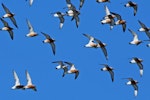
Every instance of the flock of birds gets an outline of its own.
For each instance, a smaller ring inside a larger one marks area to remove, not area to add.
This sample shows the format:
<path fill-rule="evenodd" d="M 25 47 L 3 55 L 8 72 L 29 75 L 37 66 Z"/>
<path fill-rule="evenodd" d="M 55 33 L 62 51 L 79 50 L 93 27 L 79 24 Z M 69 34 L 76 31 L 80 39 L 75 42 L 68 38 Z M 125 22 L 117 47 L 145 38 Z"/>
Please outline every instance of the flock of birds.
<path fill-rule="evenodd" d="M 80 21 L 79 14 L 80 16 L 80 11 L 84 4 L 84 0 L 80 0 L 79 8 L 78 9 L 74 6 L 70 0 L 66 0 L 67 7 L 65 7 L 69 9 L 64 13 L 62 12 L 57 11 L 59 12 L 50 13 L 55 17 L 58 17 L 60 21 L 59 26 L 60 29 L 62 29 L 64 24 L 65 20 L 64 16 L 68 16 L 72 17 L 71 21 L 75 20 L 76 27 L 78 28 L 79 26 Z M 122 19 L 122 16 L 119 14 L 115 12 L 111 12 L 107 6 L 105 5 L 104 7 L 106 14 L 100 22 L 102 24 L 109 24 L 111 30 L 112 30 L 114 26 L 121 25 L 122 25 L 122 29 L 124 33 L 126 30 L 126 20 Z M 5 26 L 0 29 L 3 31 L 8 31 L 12 40 L 14 39 L 13 32 L 13 28 L 9 26 L 9 24 L 3 19 L 7 18 L 11 18 L 10 19 L 16 28 L 18 28 L 17 22 L 16 21 L 14 17 L 16 15 L 13 13 L 2 3 L 2 6 L 5 12 L 5 13 L 1 19 L 0 17 L 0 19 L 3 24 Z M 79 71 L 72 62 L 64 61 L 55 61 L 51 63 L 55 63 L 59 65 L 55 67 L 57 68 L 55 69 L 63 69 L 63 72 L 62 77 L 63 77 L 67 74 L 75 74 L 75 79 L 77 79 L 79 74 Z M 107 61 L 108 59 L 108 55 L 106 47 L 106 43 L 104 43 L 100 40 L 88 34 L 83 33 L 83 37 L 84 36 L 89 39 L 88 43 L 86 44 L 85 45 L 86 48 L 101 48 L 102 52 L 103 52 L 106 59 Z M 27 84 L 28 85 L 22 85 L 20 82 L 16 72 L 14 70 L 13 73 L 15 80 L 15 85 L 11 88 L 14 89 L 32 89 L 36 91 L 37 90 L 35 85 L 32 84 L 32 81 L 30 76 L 28 72 L 26 70 Z M 40 33 L 47 39 L 43 40 L 43 43 L 48 43 L 51 45 L 52 51 L 54 55 L 56 54 L 55 39 L 53 39 L 50 35 L 43 32 Z M 137 57 L 133 57 L 130 61 L 130 63 L 134 63 L 138 65 L 140 73 L 140 76 L 144 75 L 143 74 L 143 63 L 142 65 L 143 60 L 142 59 Z M 133 79 L 134 78 L 130 77 L 128 78 L 124 78 L 130 80 L 125 84 L 130 85 L 132 85 L 134 89 L 134 95 L 137 96 L 138 92 L 138 81 Z M 144 42 L 143 41 L 138 39 L 138 35 L 133 30 L 129 29 L 128 30 L 133 36 L 133 40 L 128 44 L 137 45 L 138 45 Z M 101 68 L 101 71 L 108 71 L 110 74 L 112 82 L 114 81 L 114 68 L 106 64 L 100 64 L 105 67 Z M 27 24 L 29 29 L 29 33 L 25 35 L 28 37 L 34 37 L 39 35 L 34 31 L 33 27 L 28 19 L 26 19 Z M 137 31 L 145 32 L 149 39 L 150 39 L 150 31 L 149 33 L 150 28 L 149 28 L 143 23 L 139 20 L 138 19 L 139 25 L 142 27 Z M 129 1 L 123 6 L 128 7 L 132 7 L 133 9 L 133 15 L 136 16 L 138 6 L 135 2 Z M 96 0 L 97 4 L 98 3 L 110 2 L 110 0 Z M 29 4 L 32 5 L 33 1 L 34 0 L 29 0 Z M 148 47 L 150 47 L 150 44 L 147 44 Z"/>

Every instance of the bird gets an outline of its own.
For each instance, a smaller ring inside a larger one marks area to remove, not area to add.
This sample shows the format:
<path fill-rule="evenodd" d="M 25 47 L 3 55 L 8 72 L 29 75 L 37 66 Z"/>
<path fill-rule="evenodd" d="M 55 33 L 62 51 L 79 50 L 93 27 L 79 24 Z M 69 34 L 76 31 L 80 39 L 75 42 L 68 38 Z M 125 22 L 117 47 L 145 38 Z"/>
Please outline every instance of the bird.
<path fill-rule="evenodd" d="M 139 19 L 138 21 L 141 26 L 140 30 L 139 28 L 138 31 L 143 32 L 145 32 L 149 39 L 150 39 L 150 31 L 149 33 L 150 28 L 146 27 L 145 23 L 144 25 Z"/>
<path fill-rule="evenodd" d="M 99 40 L 87 34 L 82 34 L 85 36 L 89 39 L 88 45 L 87 43 L 85 46 L 85 47 L 92 48 L 101 48 L 106 58 L 106 60 L 108 60 L 108 56 L 106 48 L 105 49 L 106 43 L 103 43 Z M 94 43 L 94 41 L 95 41 L 95 42 Z"/>
<path fill-rule="evenodd" d="M 135 16 L 137 12 L 138 6 L 135 2 L 129 1 L 123 6 L 128 7 L 132 7 L 134 10 L 134 16 Z"/>
<path fill-rule="evenodd" d="M 63 61 L 55 61 L 51 63 L 58 63 L 60 65 L 56 66 L 56 69 L 60 70 L 58 69 L 63 69 L 64 71 L 62 77 L 64 77 L 65 72 L 69 70 L 68 69 L 67 65 L 65 65 Z"/>
<path fill-rule="evenodd" d="M 77 29 L 78 28 L 80 20 L 79 18 L 80 12 L 78 10 L 74 9 L 71 9 L 66 12 L 67 15 L 72 17 L 71 21 L 75 19 L 76 25 Z"/>
<path fill-rule="evenodd" d="M 33 0 L 29 0 L 29 5 L 31 6 L 33 4 Z M 26 1 L 27 1 L 28 0 L 26 0 Z"/>
<path fill-rule="evenodd" d="M 126 21 L 122 19 L 120 15 L 116 13 L 112 12 L 111 12 L 115 17 L 116 15 L 117 21 L 116 20 L 115 25 L 122 25 L 123 32 L 125 32 L 126 28 Z"/>
<path fill-rule="evenodd" d="M 51 45 L 54 56 L 56 51 L 55 42 L 54 44 L 55 40 L 51 38 L 48 34 L 41 32 L 46 38 L 43 42 L 44 43 L 49 43 Z"/>
<path fill-rule="evenodd" d="M 103 24 L 109 24 L 110 25 L 110 29 L 113 29 L 113 27 L 115 24 L 115 19 L 114 21 L 115 16 L 110 13 L 110 11 L 107 6 L 104 6 L 104 7 L 106 14 L 102 20 L 100 21 L 102 25 Z"/>
<path fill-rule="evenodd" d="M 79 11 L 81 9 L 85 1 L 86 0 L 80 0 Z"/>
<path fill-rule="evenodd" d="M 10 11 L 2 2 L 2 6 L 6 13 L 7 14 L 4 14 L 2 18 L 10 18 L 11 22 L 12 21 L 16 28 L 18 28 L 15 18 L 14 19 L 15 14 L 10 12 Z"/>
<path fill-rule="evenodd" d="M 134 78 L 124 78 L 130 80 L 125 84 L 130 85 L 132 85 L 134 89 L 134 96 L 137 96 L 138 92 L 138 88 L 137 84 L 140 83 L 138 81 L 133 79 Z"/>
<path fill-rule="evenodd" d="M 101 71 L 108 71 L 110 73 L 112 82 L 114 81 L 114 74 L 113 70 L 115 70 L 113 68 L 106 64 L 100 64 L 104 66 L 105 67 L 101 68 Z"/>
<path fill-rule="evenodd" d="M 85 36 L 89 39 L 88 45 L 87 43 L 85 46 L 85 47 L 96 48 L 98 48 L 98 44 L 93 41 L 95 41 L 94 37 L 91 36 L 87 34 L 82 34 Z"/>
<path fill-rule="evenodd" d="M 13 28 L 9 26 L 9 25 L 6 21 L 1 18 L 0 19 L 4 25 L 5 26 L 0 29 L 0 30 L 7 31 L 8 31 L 12 40 L 13 40 L 14 36 L 13 35 L 13 30 L 12 32 Z"/>
<path fill-rule="evenodd" d="M 110 0 L 96 0 L 97 3 L 100 3 L 109 2 L 110 4 Z"/>
<path fill-rule="evenodd" d="M 39 35 L 35 32 L 33 27 L 28 19 L 26 19 L 27 24 L 29 29 L 29 33 L 25 35 L 28 37 L 34 37 Z"/>
<path fill-rule="evenodd" d="M 60 27 L 60 30 L 63 26 L 65 20 L 64 17 L 66 14 L 64 13 L 62 13 L 58 11 L 59 12 L 52 13 L 50 13 L 54 15 L 54 17 L 58 17 L 60 21 L 59 29 Z"/>
<path fill-rule="evenodd" d="M 63 77 L 67 74 L 75 74 L 75 78 L 76 80 L 79 74 L 79 70 L 74 67 L 76 66 L 72 63 L 70 62 L 66 62 L 66 60 L 64 63 L 68 64 L 70 67 L 69 71 L 68 69 L 64 70 Z"/>
<path fill-rule="evenodd" d="M 133 35 L 133 40 L 128 44 L 138 45 L 142 43 L 142 41 L 138 39 L 138 35 L 133 31 L 130 29 L 127 30 Z"/>
<path fill-rule="evenodd" d="M 143 74 L 143 63 L 142 65 L 143 60 L 139 58 L 135 57 L 132 57 L 131 61 L 129 62 L 133 64 L 136 63 L 137 64 L 140 70 L 140 76 L 144 75 Z"/>
<path fill-rule="evenodd" d="M 31 89 L 35 91 L 37 91 L 36 86 L 32 84 L 32 80 L 27 70 L 25 72 L 27 80 L 27 82 L 26 86 L 23 87 L 26 89 Z"/>
<path fill-rule="evenodd" d="M 16 89 L 23 89 L 24 90 L 25 89 L 23 84 L 22 86 L 19 79 L 19 78 L 15 70 L 13 70 L 13 75 L 15 80 L 15 84 L 12 88 L 13 90 Z"/>

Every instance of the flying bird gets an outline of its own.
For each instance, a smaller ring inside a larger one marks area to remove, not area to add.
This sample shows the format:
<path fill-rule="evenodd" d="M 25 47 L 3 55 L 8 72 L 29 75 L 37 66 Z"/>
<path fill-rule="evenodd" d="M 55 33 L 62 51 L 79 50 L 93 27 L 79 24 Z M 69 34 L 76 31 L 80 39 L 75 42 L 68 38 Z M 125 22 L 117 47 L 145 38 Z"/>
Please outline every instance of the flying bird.
<path fill-rule="evenodd" d="M 114 69 L 106 64 L 100 64 L 104 66 L 105 67 L 101 68 L 101 71 L 108 71 L 110 74 L 112 82 L 114 81 L 114 72 L 113 71 Z"/>
<path fill-rule="evenodd" d="M 139 45 L 141 42 L 142 44 L 142 41 L 138 39 L 138 35 L 133 31 L 130 29 L 127 30 L 133 35 L 133 40 L 128 44 Z"/>
<path fill-rule="evenodd" d="M 140 70 L 140 76 L 144 75 L 143 74 L 143 63 L 142 65 L 143 60 L 139 58 L 135 57 L 133 57 L 130 62 L 130 63 L 134 64 L 135 62 L 137 64 Z"/>
<path fill-rule="evenodd" d="M 144 32 L 145 32 L 149 39 L 150 39 L 150 31 L 149 33 L 150 28 L 146 27 L 146 25 L 142 23 L 142 22 L 138 20 L 138 21 L 141 26 L 141 28 L 137 31 Z"/>
<path fill-rule="evenodd" d="M 68 67 L 65 65 L 63 61 L 55 61 L 51 63 L 58 63 L 60 65 L 56 66 L 56 69 L 63 69 L 64 71 L 62 77 L 64 77 L 65 72 L 69 71 L 68 70 Z"/>
<path fill-rule="evenodd" d="M 14 71 L 16 70 L 13 70 L 13 74 L 15 81 L 15 85 L 11 88 L 14 89 L 23 89 L 24 90 L 25 89 L 23 84 L 22 86 L 19 79 L 19 78 L 16 72 Z"/>
<path fill-rule="evenodd" d="M 105 18 L 101 20 L 101 24 L 109 24 L 110 25 L 110 29 L 113 29 L 113 27 L 115 24 L 115 19 L 114 21 L 115 16 L 114 15 L 110 13 L 110 11 L 107 6 L 104 6 L 106 14 L 104 17 Z"/>
<path fill-rule="evenodd" d="M 64 75 L 63 73 L 63 77 L 67 74 L 75 74 L 75 78 L 76 80 L 79 74 L 79 70 L 75 68 L 75 65 L 73 63 L 69 62 L 63 62 L 69 65 L 70 67 L 70 69 L 69 70 L 65 70 Z"/>
<path fill-rule="evenodd" d="M 111 12 L 115 17 L 116 15 L 117 21 L 116 20 L 115 25 L 122 25 L 123 32 L 125 32 L 126 28 L 126 21 L 121 18 L 121 15 L 120 15 L 116 13 Z"/>
<path fill-rule="evenodd" d="M 11 28 L 7 22 L 1 18 L 0 19 L 4 25 L 5 26 L 0 29 L 0 30 L 7 31 L 8 31 L 12 40 L 13 40 L 13 30 L 12 32 L 13 28 Z"/>
<path fill-rule="evenodd" d="M 130 80 L 125 84 L 130 85 L 132 85 L 134 89 L 134 96 L 137 96 L 138 92 L 138 88 L 137 84 L 140 83 L 138 81 L 133 79 L 134 78 L 124 78 Z"/>
<path fill-rule="evenodd" d="M 75 19 L 76 25 L 77 29 L 78 28 L 80 20 L 79 18 L 80 12 L 79 11 L 75 9 L 70 9 L 72 10 L 68 10 L 66 13 L 67 15 L 72 17 L 71 21 Z"/>
<path fill-rule="evenodd" d="M 64 17 L 66 14 L 64 13 L 62 13 L 58 11 L 59 12 L 51 13 L 55 16 L 53 17 L 58 17 L 60 21 L 59 29 L 60 27 L 60 30 L 63 26 L 65 20 Z"/>
<path fill-rule="evenodd" d="M 137 12 L 138 6 L 137 4 L 131 1 L 127 1 L 129 2 L 123 6 L 128 7 L 133 7 L 134 11 L 134 16 L 135 16 Z"/>
<path fill-rule="evenodd" d="M 55 40 L 51 38 L 48 34 L 41 32 L 46 38 L 43 42 L 44 43 L 49 43 L 51 45 L 54 56 L 55 54 L 56 48 L 55 47 L 55 43 L 54 45 Z"/>
<path fill-rule="evenodd" d="M 29 29 L 29 33 L 25 35 L 28 37 L 34 37 L 38 35 L 34 30 L 33 27 L 28 19 L 26 19 L 27 24 Z"/>
<path fill-rule="evenodd" d="M 87 43 L 85 46 L 85 47 L 96 48 L 101 48 L 106 58 L 106 60 L 108 60 L 108 56 L 106 48 L 105 49 L 106 43 L 103 43 L 99 40 L 87 34 L 82 34 L 85 36 L 89 39 L 88 45 Z M 94 43 L 94 41 L 95 41 L 95 42 Z"/>
<path fill-rule="evenodd" d="M 37 91 L 36 86 L 32 84 L 32 80 L 27 70 L 25 72 L 26 74 L 27 82 L 26 86 L 23 87 L 26 89 L 34 89 L 32 90 Z"/>
<path fill-rule="evenodd" d="M 6 13 L 7 14 L 4 14 L 2 18 L 10 18 L 13 23 L 14 24 L 16 28 L 18 28 L 15 18 L 14 19 L 15 14 L 10 12 L 10 11 L 2 2 L 2 6 Z"/>

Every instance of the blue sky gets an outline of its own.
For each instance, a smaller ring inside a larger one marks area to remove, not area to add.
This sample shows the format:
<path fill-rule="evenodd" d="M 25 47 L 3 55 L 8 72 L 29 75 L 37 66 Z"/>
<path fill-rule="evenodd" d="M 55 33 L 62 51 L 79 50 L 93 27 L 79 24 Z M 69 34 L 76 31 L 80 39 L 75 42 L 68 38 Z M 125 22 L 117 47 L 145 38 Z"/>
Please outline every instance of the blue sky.
<path fill-rule="evenodd" d="M 30 8 L 29 3 L 24 0 L 19 0 L 12 2 L 8 0 L 0 0 L 6 6 L 10 9 L 11 12 L 15 13 L 15 18 L 17 22 L 19 28 L 17 29 L 12 23 L 9 19 L 5 19 L 14 30 L 14 40 L 11 40 L 9 35 L 7 32 L 3 31 L 0 32 L 0 60 L 0 84 L 1 98 L 8 100 L 12 99 L 17 100 L 21 99 L 24 100 L 34 100 L 32 99 L 40 100 L 44 99 L 47 100 L 51 99 L 52 100 L 92 100 L 90 99 L 97 100 L 101 99 L 110 100 L 110 99 L 133 100 L 150 99 L 149 90 L 149 86 L 150 82 L 149 77 L 149 72 L 150 68 L 149 55 L 150 48 L 146 47 L 147 41 L 139 45 L 140 46 L 129 45 L 129 43 L 132 39 L 132 35 L 127 30 L 129 28 L 136 32 L 139 36 L 139 39 L 144 40 L 148 39 L 145 33 L 137 31 L 140 27 L 138 20 L 142 21 L 146 26 L 150 27 L 150 23 L 149 16 L 147 16 L 148 9 L 150 9 L 149 5 L 150 1 L 146 1 L 134 0 L 138 5 L 138 11 L 136 16 L 133 16 L 133 8 L 125 8 L 124 5 L 127 1 L 121 1 L 111 0 L 111 3 L 105 3 L 99 4 L 95 1 L 89 0 L 85 0 L 85 4 L 81 10 L 80 19 L 80 24 L 78 28 L 76 28 L 75 21 L 71 21 L 71 17 L 65 16 L 65 22 L 63 28 L 59 30 L 59 19 L 52 16 L 50 13 L 58 11 L 65 12 L 68 10 L 63 8 L 67 6 L 65 0 L 35 0 Z M 105 16 L 104 5 L 107 5 L 110 10 L 119 14 L 127 21 L 127 26 L 126 32 L 122 32 L 122 26 L 116 26 L 111 30 L 109 29 L 109 25 L 101 25 L 100 20 Z M 26 84 L 25 69 L 29 72 L 33 82 L 37 88 L 37 92 L 30 90 L 11 90 L 11 88 L 14 84 L 14 78 L 12 73 L 12 69 L 16 71 L 19 77 L 22 84 Z M 77 69 L 81 70 L 79 76 L 75 81 L 74 79 L 74 75 L 67 75 L 62 79 L 62 74 L 63 70 L 56 70 L 54 66 L 58 65 L 51 62 L 59 60 L 68 61 L 74 63 Z M 107 61 L 102 53 L 101 49 L 85 48 L 84 45 L 88 43 L 88 39 L 81 34 L 85 33 L 95 37 L 108 45 L 106 47 L 108 54 L 109 60 Z M 42 42 L 45 38 L 40 32 L 46 33 L 56 40 L 56 56 L 53 55 L 49 44 L 43 44 Z M 139 81 L 139 92 L 137 97 L 134 97 L 133 91 L 133 87 L 124 84 L 128 81 L 121 78 L 132 77 Z M 135 57 L 135 56 L 143 59 L 144 70 L 144 74 L 141 78 L 139 74 L 139 69 L 137 65 L 129 63 L 131 57 Z M 104 67 L 99 64 L 107 64 L 114 67 L 115 80 L 112 84 L 109 73 L 100 71 L 101 67 Z M 35 30 L 40 36 L 29 38 L 24 36 L 28 33 L 28 29 L 26 19 L 30 20 L 31 23 Z M 72 0 L 72 3 L 78 8 L 79 4 L 79 0 Z M 1 5 L 0 10 L 0 17 L 5 13 Z M 0 27 L 4 27 L 2 23 L 0 23 Z"/>

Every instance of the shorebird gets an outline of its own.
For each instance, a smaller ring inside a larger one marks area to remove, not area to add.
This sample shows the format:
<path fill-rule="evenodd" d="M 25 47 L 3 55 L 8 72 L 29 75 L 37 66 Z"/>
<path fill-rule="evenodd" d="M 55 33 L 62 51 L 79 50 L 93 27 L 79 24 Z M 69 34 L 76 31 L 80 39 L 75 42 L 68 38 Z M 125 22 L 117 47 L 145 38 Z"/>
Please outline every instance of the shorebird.
<path fill-rule="evenodd" d="M 2 2 L 2 6 L 6 13 L 7 14 L 4 14 L 2 18 L 10 18 L 13 23 L 14 24 L 16 28 L 18 28 L 15 18 L 14 19 L 15 14 L 10 12 L 10 11 Z"/>
<path fill-rule="evenodd" d="M 107 6 L 104 6 L 106 14 L 104 18 L 104 19 L 101 20 L 101 24 L 109 24 L 110 25 L 110 29 L 112 29 L 115 24 L 115 19 L 114 21 L 115 16 L 110 13 L 110 11 Z"/>
<path fill-rule="evenodd" d="M 67 15 L 72 17 L 71 21 L 75 19 L 76 25 L 77 29 L 78 28 L 80 20 L 79 18 L 80 12 L 79 11 L 75 9 L 70 9 L 72 10 L 68 10 L 66 13 Z"/>
<path fill-rule="evenodd" d="M 125 32 L 126 28 L 126 21 L 122 19 L 120 15 L 116 13 L 111 12 L 115 17 L 116 15 L 117 21 L 116 20 L 115 25 L 122 25 L 123 32 Z"/>
<path fill-rule="evenodd" d="M 33 0 L 29 0 L 29 5 L 31 6 L 33 4 Z M 27 1 L 28 0 L 26 0 L 26 1 Z"/>
<path fill-rule="evenodd" d="M 25 74 L 26 73 L 27 82 L 26 86 L 23 87 L 26 89 L 34 89 L 32 90 L 37 91 L 36 86 L 32 84 L 32 80 L 27 70 L 26 70 Z"/>
<path fill-rule="evenodd" d="M 51 38 L 48 34 L 41 32 L 46 38 L 43 42 L 44 43 L 49 43 L 51 45 L 54 56 L 55 54 L 55 50 L 56 52 L 55 48 L 56 50 L 55 45 L 55 43 L 54 45 L 55 40 Z"/>
<path fill-rule="evenodd" d="M 5 26 L 0 29 L 0 30 L 7 31 L 8 31 L 12 40 L 13 40 L 13 30 L 12 32 L 13 28 L 11 28 L 7 22 L 1 18 L 0 19 L 4 25 Z"/>
<path fill-rule="evenodd" d="M 100 3 L 109 2 L 110 4 L 110 0 L 96 0 L 97 3 Z"/>
<path fill-rule="evenodd" d="M 135 16 L 137 12 L 138 6 L 135 2 L 129 1 L 128 2 L 128 3 L 123 6 L 128 7 L 132 7 L 134 10 L 134 16 Z"/>
<path fill-rule="evenodd" d="M 137 84 L 140 83 L 138 81 L 133 79 L 134 78 L 124 78 L 130 80 L 125 84 L 130 85 L 132 85 L 134 89 L 134 96 L 137 96 L 138 92 L 138 88 Z"/>
<path fill-rule="evenodd" d="M 134 64 L 135 62 L 137 64 L 140 70 L 140 76 L 144 75 L 143 74 L 143 63 L 142 65 L 143 60 L 139 58 L 135 57 L 133 57 L 130 62 L 130 63 Z"/>
<path fill-rule="evenodd" d="M 25 89 L 23 84 L 22 86 L 19 79 L 19 78 L 16 72 L 14 71 L 16 70 L 13 70 L 13 74 L 15 81 L 15 85 L 11 88 L 14 89 L 23 89 L 24 90 Z"/>
<path fill-rule="evenodd" d="M 87 43 L 85 46 L 85 47 L 96 48 L 101 48 L 106 58 L 106 60 L 108 60 L 108 56 L 106 48 L 105 49 L 106 43 L 103 43 L 99 40 L 87 34 L 82 34 L 85 36 L 89 39 L 88 45 Z M 97 43 L 94 42 L 95 40 L 96 42 Z"/>
<path fill-rule="evenodd" d="M 141 42 L 142 44 L 142 41 L 138 39 L 138 35 L 133 31 L 130 29 L 127 30 L 133 35 L 133 40 L 128 44 L 139 45 Z"/>
<path fill-rule="evenodd" d="M 113 71 L 114 69 L 106 64 L 100 64 L 104 66 L 105 67 L 101 68 L 101 71 L 108 71 L 110 73 L 112 82 L 114 81 L 114 72 Z"/>
<path fill-rule="evenodd" d="M 138 20 L 138 21 L 141 26 L 141 28 L 137 31 L 144 32 L 145 32 L 149 39 L 150 39 L 150 31 L 149 33 L 150 28 L 146 27 L 146 25 L 142 23 L 142 22 Z"/>
<path fill-rule="evenodd" d="M 28 37 L 34 37 L 38 35 L 34 30 L 29 20 L 27 18 L 26 21 L 29 29 L 29 33 L 25 35 Z"/>
<path fill-rule="evenodd" d="M 63 62 L 69 65 L 70 67 L 70 69 L 68 71 L 67 68 L 64 72 L 63 77 L 67 74 L 75 74 L 75 78 L 76 80 L 79 74 L 79 70 L 74 67 L 76 66 L 72 63 L 68 62 Z"/>
<path fill-rule="evenodd" d="M 60 30 L 63 26 L 65 20 L 64 17 L 66 14 L 64 13 L 62 13 L 58 11 L 59 12 L 52 13 L 50 13 L 54 15 L 54 17 L 58 17 L 60 21 L 59 29 L 60 27 Z"/>
<path fill-rule="evenodd" d="M 64 71 L 62 77 L 64 77 L 65 72 L 68 71 L 68 67 L 62 62 L 64 61 L 55 61 L 51 63 L 58 63 L 60 65 L 56 66 L 56 69 L 63 69 Z"/>

